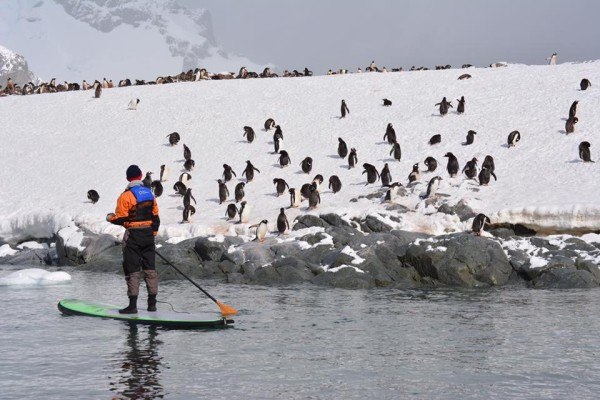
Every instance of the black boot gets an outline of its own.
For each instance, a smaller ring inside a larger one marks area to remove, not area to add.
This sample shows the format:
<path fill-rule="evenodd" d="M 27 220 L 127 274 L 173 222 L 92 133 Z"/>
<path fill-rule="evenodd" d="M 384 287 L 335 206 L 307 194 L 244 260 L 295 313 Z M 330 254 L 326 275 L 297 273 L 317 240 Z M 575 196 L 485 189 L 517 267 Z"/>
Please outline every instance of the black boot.
<path fill-rule="evenodd" d="M 147 311 L 152 312 L 153 312 L 157 311 L 156 304 L 157 303 L 156 299 L 156 295 L 148 295 L 148 306 Z"/>
<path fill-rule="evenodd" d="M 118 310 L 120 314 L 137 314 L 137 296 L 130 296 L 129 299 L 129 304 L 126 308 Z"/>

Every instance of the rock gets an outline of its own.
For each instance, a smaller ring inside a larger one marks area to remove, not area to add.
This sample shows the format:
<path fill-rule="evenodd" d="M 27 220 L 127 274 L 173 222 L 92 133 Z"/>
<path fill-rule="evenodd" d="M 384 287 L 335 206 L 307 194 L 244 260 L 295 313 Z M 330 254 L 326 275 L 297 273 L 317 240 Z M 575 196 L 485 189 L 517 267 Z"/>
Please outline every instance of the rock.
<path fill-rule="evenodd" d="M 530 269 L 530 258 L 528 254 L 523 251 L 519 250 L 507 250 L 509 261 L 514 271 L 523 279 L 529 281 L 533 279 L 533 275 Z"/>
<path fill-rule="evenodd" d="M 338 215 L 337 214 L 329 213 L 331 214 L 326 214 L 320 215 L 320 218 L 330 225 L 336 227 L 350 227 L 350 224 L 344 220 Z"/>
<path fill-rule="evenodd" d="M 590 252 L 597 252 L 598 249 L 594 246 L 578 238 L 572 237 L 565 240 L 566 245 L 565 249 L 573 251 Z"/>
<path fill-rule="evenodd" d="M 41 266 L 49 266 L 58 264 L 58 256 L 54 248 L 48 248 L 44 249 L 28 249 L 22 250 L 10 256 L 0 257 L 0 264 L 7 265 Z"/>
<path fill-rule="evenodd" d="M 252 282 L 256 284 L 267 285 L 280 284 L 282 281 L 281 277 L 273 265 L 265 265 L 267 266 L 260 267 L 255 270 Z"/>
<path fill-rule="evenodd" d="M 358 246 L 361 241 L 365 236 L 363 233 L 355 229 L 348 227 L 341 228 L 333 226 L 329 226 L 331 227 L 326 228 L 326 233 L 331 236 L 335 248 L 339 248 L 344 247 L 348 245 L 353 246 Z"/>
<path fill-rule="evenodd" d="M 463 222 L 473 218 L 477 215 L 477 213 L 473 211 L 473 209 L 469 206 L 467 204 L 462 198 L 453 208 L 454 213 L 458 216 L 461 222 Z"/>
<path fill-rule="evenodd" d="M 383 222 L 379 219 L 372 215 L 368 215 L 365 220 L 365 223 L 368 228 L 370 232 L 390 232 L 392 229 L 392 227 Z"/>
<path fill-rule="evenodd" d="M 310 245 L 314 245 L 322 240 L 326 238 L 326 236 L 321 233 L 314 233 L 316 234 L 311 234 L 305 235 L 300 238 L 301 241 L 305 241 L 306 242 Z"/>
<path fill-rule="evenodd" d="M 545 270 L 538 278 L 533 281 L 533 288 L 553 289 L 591 288 L 598 286 L 598 282 L 591 273 L 585 270 L 581 270 L 565 268 Z"/>
<path fill-rule="evenodd" d="M 230 252 L 229 249 L 228 250 L 224 252 L 221 258 L 221 261 L 229 261 L 237 265 L 241 265 L 245 263 L 246 259 L 243 251 L 239 249 Z"/>
<path fill-rule="evenodd" d="M 350 289 L 367 289 L 373 287 L 374 285 L 368 274 L 359 272 L 351 267 L 340 268 L 337 272 L 328 271 L 316 276 L 312 279 L 312 283 L 323 286 L 327 286 Z"/>
<path fill-rule="evenodd" d="M 366 261 L 357 266 L 363 270 L 372 278 L 373 282 L 376 286 L 389 286 L 393 285 L 398 287 L 411 288 L 419 286 L 419 276 L 412 267 L 404 267 L 398 256 L 394 254 L 393 247 L 387 243 L 372 246 L 361 250 L 357 254 Z"/>
<path fill-rule="evenodd" d="M 408 245 L 418 239 L 426 239 L 432 236 L 424 233 L 413 232 L 401 230 L 392 230 L 390 233 L 400 240 L 402 245 Z"/>
<path fill-rule="evenodd" d="M 591 261 L 578 258 L 575 263 L 575 267 L 579 270 L 584 270 L 589 272 L 594 278 L 595 282 L 600 282 L 600 270 L 599 266 L 595 263 Z"/>
<path fill-rule="evenodd" d="M 443 203 L 445 204 L 440 205 L 437 210 L 439 213 L 443 213 L 449 215 L 456 215 L 454 208 L 449 205 L 448 203 Z"/>
<path fill-rule="evenodd" d="M 398 213 L 405 213 L 410 211 L 407 207 L 400 204 L 390 204 L 385 207 L 387 211 L 394 211 Z"/>
<path fill-rule="evenodd" d="M 95 258 L 100 256 L 101 253 L 112 250 L 115 247 L 121 247 L 121 242 L 115 239 L 112 235 L 104 234 L 98 235 L 94 235 L 88 234 L 88 236 L 84 239 L 83 244 L 85 246 L 85 250 L 83 252 L 83 258 L 85 262 L 91 261 Z"/>
<path fill-rule="evenodd" d="M 270 264 L 275 260 L 274 255 L 270 248 L 265 244 L 261 244 L 258 242 L 248 242 L 238 248 L 243 251 L 246 262 L 250 262 L 254 263 L 257 267 L 261 267 Z"/>
<path fill-rule="evenodd" d="M 202 261 L 220 261 L 223 255 L 226 251 L 228 247 L 225 243 L 215 241 L 211 241 L 208 237 L 201 237 L 195 240 L 194 249 Z"/>
<path fill-rule="evenodd" d="M 314 227 L 322 227 L 324 228 L 330 225 L 322 219 L 318 217 L 313 215 L 308 214 L 306 215 L 302 215 L 296 218 L 296 222 L 292 229 L 294 231 L 307 228 Z"/>
<path fill-rule="evenodd" d="M 342 252 L 341 250 L 336 249 L 327 253 L 321 260 L 320 264 L 329 268 L 335 268 L 342 265 L 352 265 L 352 263 L 355 259 L 351 256 Z"/>
<path fill-rule="evenodd" d="M 306 263 L 301 259 L 294 257 L 288 257 L 290 258 L 281 259 L 275 262 L 273 265 L 280 277 L 280 283 L 285 284 L 291 284 L 309 281 L 315 276 L 312 271 L 308 268 Z"/>
<path fill-rule="evenodd" d="M 227 275 L 227 283 L 236 284 L 241 284 L 246 283 L 246 281 L 243 274 L 239 273 L 232 273 Z"/>
<path fill-rule="evenodd" d="M 490 229 L 489 232 L 495 237 L 503 239 L 508 239 L 515 236 L 515 232 L 510 229 L 504 228 L 496 228 L 494 229 Z"/>
<path fill-rule="evenodd" d="M 240 265 L 237 265 L 230 261 L 226 260 L 225 261 L 221 261 L 220 266 L 221 271 L 225 274 L 240 273 L 242 269 Z"/>

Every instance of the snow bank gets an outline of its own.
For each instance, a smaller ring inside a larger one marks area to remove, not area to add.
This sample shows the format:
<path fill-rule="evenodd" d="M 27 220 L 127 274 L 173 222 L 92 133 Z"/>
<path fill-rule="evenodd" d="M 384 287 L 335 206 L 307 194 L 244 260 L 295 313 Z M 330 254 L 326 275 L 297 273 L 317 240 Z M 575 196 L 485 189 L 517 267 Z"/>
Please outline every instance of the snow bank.
<path fill-rule="evenodd" d="M 163 183 L 165 191 L 158 201 L 161 213 L 160 238 L 178 240 L 206 234 L 251 234 L 247 227 L 266 218 L 272 231 L 280 208 L 289 206 L 289 196 L 276 197 L 272 178 L 284 178 L 291 187 L 299 188 L 319 173 L 325 177 L 319 209 L 308 212 L 306 200 L 300 209 L 286 209 L 290 224 L 299 214 L 336 212 L 348 218 L 384 210 L 380 199 L 357 198 L 373 192 L 380 184 L 366 186 L 362 168 L 347 169 L 347 161 L 337 157 L 338 136 L 357 149 L 359 164 L 370 163 L 380 169 L 388 162 L 393 179 L 405 184 L 413 164 L 433 155 L 438 161 L 438 171 L 422 174 L 421 180 L 396 201 L 411 210 L 407 214 L 396 213 L 394 227 L 435 234 L 469 229 L 454 216 L 436 212 L 441 203 L 455 204 L 462 198 L 477 212 L 488 214 L 494 222 L 522 223 L 542 229 L 600 229 L 600 163 L 588 164 L 578 161 L 578 144 L 585 139 L 591 143 L 592 159 L 600 159 L 600 90 L 579 91 L 579 82 L 583 77 L 600 82 L 600 62 L 551 66 L 510 65 L 506 68 L 469 69 L 472 79 L 459 81 L 460 70 L 428 71 L 301 78 L 194 82 L 104 90 L 101 99 L 93 99 L 90 91 L 0 99 L 0 118 L 10 149 L 0 159 L 0 170 L 9 171 L 0 182 L 0 236 L 9 242 L 51 237 L 64 228 L 75 225 L 97 233 L 122 234 L 122 228 L 105 223 L 105 214 L 114 211 L 116 199 L 125 187 L 125 168 L 134 162 L 157 177 L 161 163 L 170 168 L 170 179 Z M 232 166 L 238 177 L 227 184 L 231 194 L 239 180 L 248 159 L 261 171 L 245 188 L 247 202 L 252 209 L 250 223 L 237 225 L 224 219 L 226 204 L 218 205 L 218 184 L 224 162 Z M 481 162 L 487 153 L 494 157 L 498 179 L 483 187 L 463 176 L 450 178 L 445 169 L 445 152 L 455 153 L 461 167 L 474 156 Z M 189 182 L 198 203 L 191 223 L 182 223 L 182 199 L 171 190 L 182 169 L 182 142 L 190 147 L 196 167 Z M 263 131 L 263 122 L 272 116 L 281 127 L 293 164 L 283 169 L 278 166 L 278 156 L 273 154 L 272 133 Z M 442 119 L 434 106 L 444 95 L 453 100 L 465 95 L 466 114 L 450 113 Z M 400 163 L 389 157 L 390 147 L 382 141 L 387 123 L 393 122 L 403 152 Z M 563 133 L 567 112 L 573 100 L 579 100 L 577 132 L 568 136 Z M 443 176 L 437 201 L 431 202 L 419 198 L 433 175 Z M 327 187 L 327 180 L 335 173 L 344 185 L 340 192 L 334 195 Z M 517 128 L 523 137 L 514 149 L 505 146 L 508 134 Z M 314 158 L 312 174 L 303 174 L 297 164 L 306 156 Z M 244 125 L 253 126 L 258 138 L 248 144 L 242 135 Z M 177 130 L 183 139 L 178 146 L 170 147 L 165 136 Z M 341 98 L 346 100 L 351 112 L 345 119 L 338 119 Z M 86 192 L 93 188 L 101 195 L 98 204 L 87 202 Z M 462 146 L 469 129 L 478 132 L 473 145 Z M 442 134 L 442 143 L 431 147 L 427 142 L 434 133 Z M 131 98 L 142 99 L 137 111 L 126 110 Z M 385 97 L 394 101 L 392 107 L 383 107 L 380 100 Z M 390 214 L 386 214 L 385 223 L 391 223 Z"/>
<path fill-rule="evenodd" d="M 13 272 L 0 278 L 0 286 L 40 285 L 41 286 L 57 284 L 71 281 L 71 277 L 68 273 L 60 271 L 56 272 L 51 272 L 36 268 L 31 268 Z"/>

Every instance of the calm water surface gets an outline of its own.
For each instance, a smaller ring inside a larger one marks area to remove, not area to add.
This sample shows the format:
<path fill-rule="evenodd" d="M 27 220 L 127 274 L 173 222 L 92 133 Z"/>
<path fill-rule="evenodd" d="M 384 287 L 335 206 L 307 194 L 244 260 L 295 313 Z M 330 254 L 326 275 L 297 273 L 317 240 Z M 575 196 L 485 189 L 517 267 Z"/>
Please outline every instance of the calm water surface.
<path fill-rule="evenodd" d="M 517 399 L 532 398 L 579 399 L 600 397 L 600 321 L 598 310 L 600 290 L 542 291 L 516 288 L 480 291 L 337 290 L 306 286 L 274 288 L 203 283 L 216 298 L 239 309 L 234 328 L 222 330 L 163 330 L 100 319 L 62 316 L 55 307 L 59 299 L 69 297 L 125 305 L 124 282 L 118 275 L 70 271 L 74 280 L 70 284 L 34 288 L 0 287 L 0 303 L 3 307 L 0 329 L 0 399 L 109 399 L 113 398 L 154 399 L 226 398 L 235 399 L 394 399 L 404 398 L 435 399 Z M 188 282 L 162 282 L 159 299 L 170 301 L 177 310 L 217 311 L 216 307 Z M 10 267 L 0 267 L 0 274 L 6 274 Z"/>

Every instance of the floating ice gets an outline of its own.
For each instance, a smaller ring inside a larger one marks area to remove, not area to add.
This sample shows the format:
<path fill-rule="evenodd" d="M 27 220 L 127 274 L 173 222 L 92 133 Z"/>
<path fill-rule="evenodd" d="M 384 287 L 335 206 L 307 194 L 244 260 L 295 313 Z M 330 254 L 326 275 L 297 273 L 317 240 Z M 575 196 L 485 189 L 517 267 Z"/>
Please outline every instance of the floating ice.
<path fill-rule="evenodd" d="M 68 273 L 60 271 L 52 272 L 37 268 L 32 268 L 28 269 L 25 269 L 13 272 L 0 278 L 0 286 L 35 285 L 43 286 L 57 284 L 71 281 L 71 277 Z"/>

